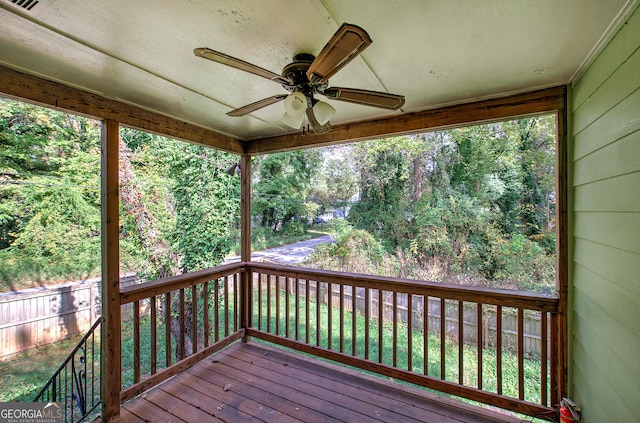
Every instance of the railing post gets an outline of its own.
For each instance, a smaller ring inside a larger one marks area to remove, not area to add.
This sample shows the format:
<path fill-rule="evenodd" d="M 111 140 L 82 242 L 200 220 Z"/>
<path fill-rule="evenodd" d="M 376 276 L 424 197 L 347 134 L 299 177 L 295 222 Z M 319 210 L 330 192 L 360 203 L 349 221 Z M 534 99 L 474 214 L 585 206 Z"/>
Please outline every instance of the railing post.
<path fill-rule="evenodd" d="M 246 263 L 251 261 L 251 156 L 246 154 L 241 156 L 240 168 L 241 182 L 241 261 Z M 240 328 L 245 329 L 251 326 L 252 284 L 253 277 L 251 268 L 247 268 L 242 274 L 241 281 L 241 293 Z M 248 342 L 250 337 L 244 336 L 242 342 Z"/>
<path fill-rule="evenodd" d="M 101 397 L 103 402 L 102 417 L 105 422 L 110 422 L 119 418 L 120 412 L 121 364 L 121 316 L 119 278 L 119 123 L 111 120 L 104 120 L 102 124 L 101 143 L 101 243 L 102 263 L 101 267 L 102 281 L 102 311 L 103 321 L 101 331 Z"/>
<path fill-rule="evenodd" d="M 555 398 L 551 405 L 559 408 L 559 403 L 562 398 L 568 395 L 568 355 L 570 339 L 568 335 L 569 315 L 569 231 L 568 226 L 569 194 L 568 164 L 567 127 L 567 116 L 568 110 L 566 93 L 565 93 L 562 107 L 556 111 L 556 170 L 557 174 L 556 183 L 556 219 L 557 223 L 556 266 L 559 303 L 557 321 L 557 325 L 554 329 L 557 337 L 557 350 L 552 352 L 557 356 L 556 368 L 551 369 L 556 372 L 558 385 Z"/>

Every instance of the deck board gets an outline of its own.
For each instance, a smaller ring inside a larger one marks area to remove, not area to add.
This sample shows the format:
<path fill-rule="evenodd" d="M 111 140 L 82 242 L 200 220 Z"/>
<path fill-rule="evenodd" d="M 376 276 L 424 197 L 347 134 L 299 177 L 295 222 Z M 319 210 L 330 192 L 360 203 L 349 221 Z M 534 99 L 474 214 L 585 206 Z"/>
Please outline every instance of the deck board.
<path fill-rule="evenodd" d="M 360 372 L 254 342 L 246 344 L 238 342 L 122 406 L 121 422 L 137 422 L 141 420 L 153 422 L 182 421 L 200 423 L 211 421 L 242 422 L 365 422 L 493 423 L 522 421 L 512 415 L 479 408 Z"/>

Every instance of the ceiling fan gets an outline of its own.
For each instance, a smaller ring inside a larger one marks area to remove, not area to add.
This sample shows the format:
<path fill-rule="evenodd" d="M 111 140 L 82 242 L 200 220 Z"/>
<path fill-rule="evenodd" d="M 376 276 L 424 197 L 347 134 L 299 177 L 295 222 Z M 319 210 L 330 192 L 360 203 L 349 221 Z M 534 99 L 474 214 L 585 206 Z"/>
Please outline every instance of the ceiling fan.
<path fill-rule="evenodd" d="M 294 55 L 293 62 L 285 66 L 280 75 L 242 60 L 208 48 L 196 48 L 194 52 L 196 56 L 211 60 L 273 81 L 282 85 L 291 94 L 281 94 L 266 98 L 228 112 L 228 116 L 242 116 L 284 100 L 285 110 L 283 122 L 296 129 L 301 127 L 306 116 L 310 125 L 316 133 L 328 132 L 331 128 L 329 121 L 336 111 L 332 106 L 315 98 L 314 94 L 320 94 L 330 99 L 393 110 L 399 109 L 405 102 L 404 96 L 382 92 L 340 87 L 329 87 L 329 79 L 373 42 L 365 30 L 355 25 L 344 23 L 321 50 L 317 57 L 306 53 Z"/>

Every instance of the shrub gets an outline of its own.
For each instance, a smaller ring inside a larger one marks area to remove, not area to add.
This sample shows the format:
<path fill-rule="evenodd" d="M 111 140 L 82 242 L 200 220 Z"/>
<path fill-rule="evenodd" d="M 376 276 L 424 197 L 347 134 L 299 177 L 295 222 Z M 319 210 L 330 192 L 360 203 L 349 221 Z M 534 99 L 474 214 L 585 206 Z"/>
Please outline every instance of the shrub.
<path fill-rule="evenodd" d="M 297 236 L 304 235 L 306 231 L 306 224 L 301 220 L 293 220 L 287 222 L 282 225 L 282 234 L 289 236 Z"/>

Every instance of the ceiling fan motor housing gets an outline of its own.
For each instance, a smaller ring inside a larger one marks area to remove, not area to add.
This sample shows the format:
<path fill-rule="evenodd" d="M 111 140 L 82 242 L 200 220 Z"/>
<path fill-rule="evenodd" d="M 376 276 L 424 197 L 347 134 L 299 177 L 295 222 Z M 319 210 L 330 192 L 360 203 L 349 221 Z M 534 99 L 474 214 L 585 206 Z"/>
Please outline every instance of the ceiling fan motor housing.
<path fill-rule="evenodd" d="M 292 81 L 291 84 L 282 84 L 282 86 L 290 92 L 299 91 L 307 96 L 311 96 L 315 93 L 323 91 L 328 85 L 326 82 L 321 84 L 311 84 L 307 76 L 307 71 L 315 59 L 315 56 L 305 53 L 294 55 L 293 62 L 285 66 L 282 71 L 282 76 Z"/>

